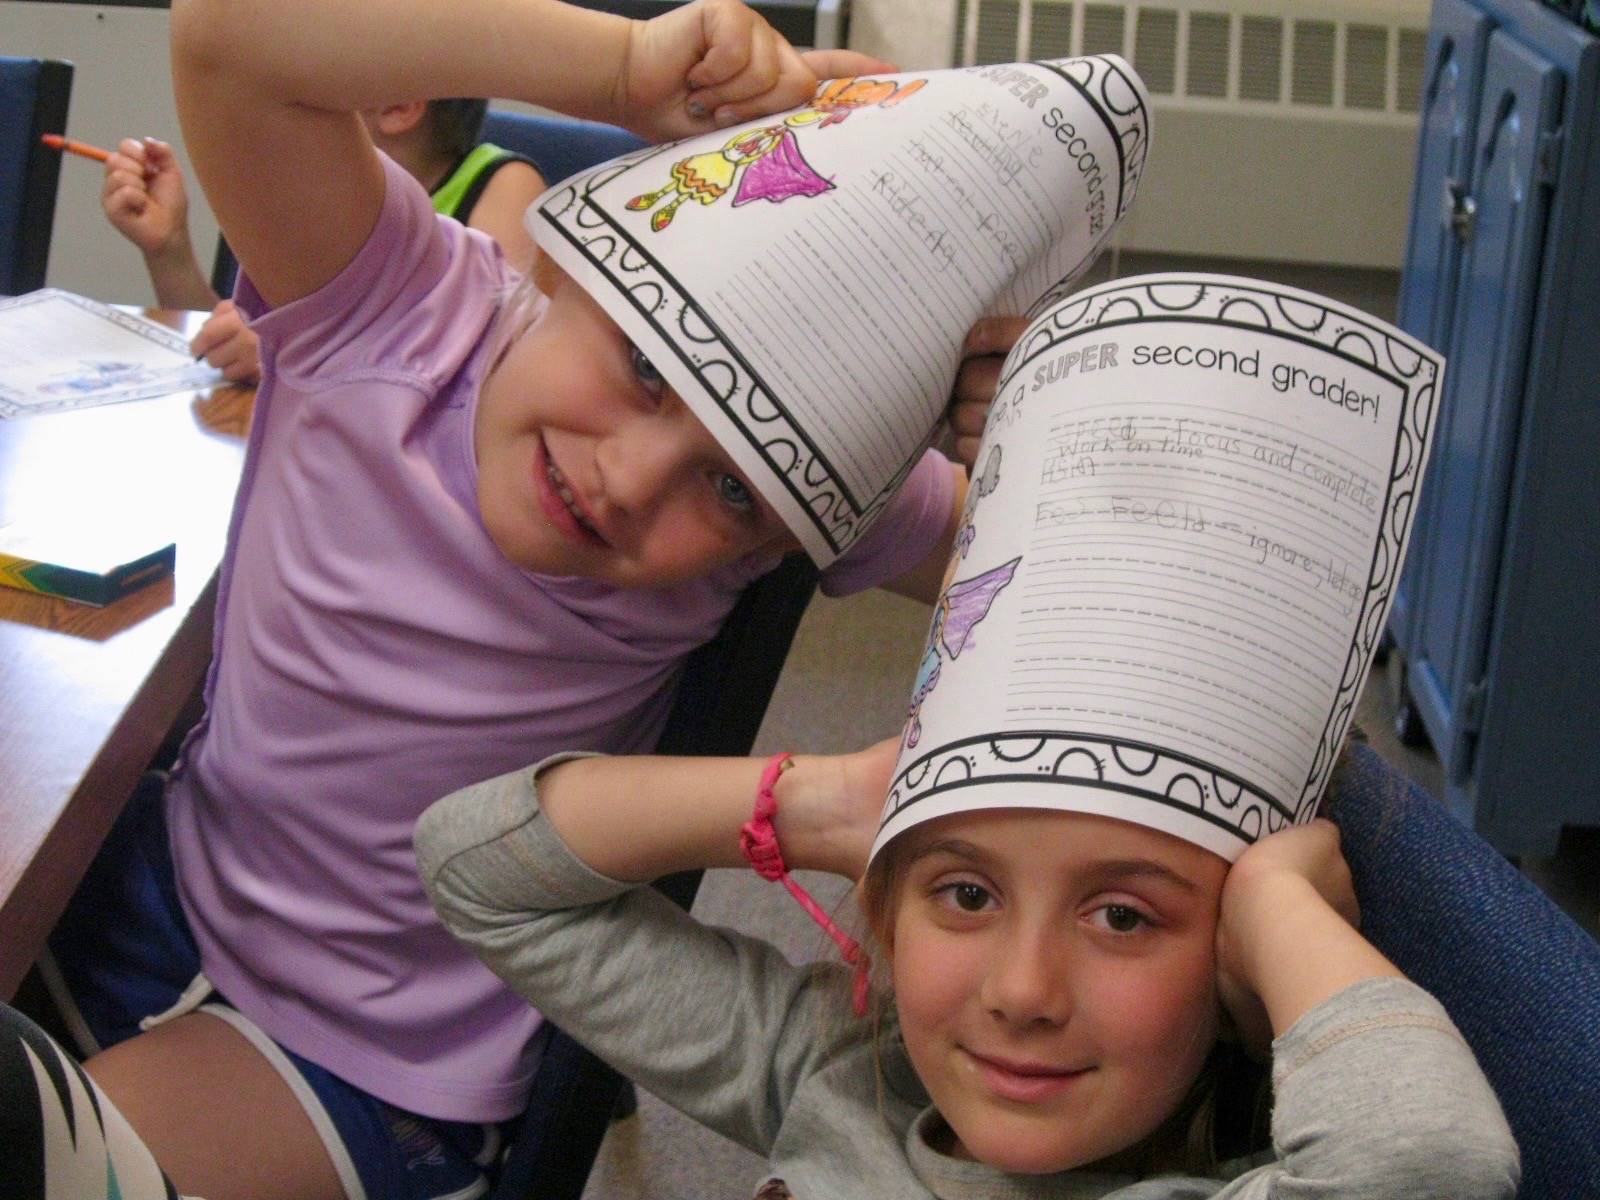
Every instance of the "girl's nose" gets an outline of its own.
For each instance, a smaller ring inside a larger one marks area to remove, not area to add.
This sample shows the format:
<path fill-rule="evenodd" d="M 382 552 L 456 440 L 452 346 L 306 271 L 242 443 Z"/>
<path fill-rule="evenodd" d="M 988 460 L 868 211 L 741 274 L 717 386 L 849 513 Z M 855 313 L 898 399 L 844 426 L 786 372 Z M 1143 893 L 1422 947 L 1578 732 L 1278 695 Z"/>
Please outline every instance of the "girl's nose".
<path fill-rule="evenodd" d="M 1019 930 L 997 947 L 984 978 L 980 998 L 986 1010 L 999 1019 L 1018 1026 L 1065 1024 L 1073 1009 L 1071 985 L 1072 973 L 1067 953 L 1058 937 L 1049 937 L 1046 931 Z"/>
<path fill-rule="evenodd" d="M 614 430 L 598 442 L 595 453 L 606 503 L 636 520 L 660 509 L 683 480 L 692 461 L 693 448 L 680 423 L 637 418 Z"/>

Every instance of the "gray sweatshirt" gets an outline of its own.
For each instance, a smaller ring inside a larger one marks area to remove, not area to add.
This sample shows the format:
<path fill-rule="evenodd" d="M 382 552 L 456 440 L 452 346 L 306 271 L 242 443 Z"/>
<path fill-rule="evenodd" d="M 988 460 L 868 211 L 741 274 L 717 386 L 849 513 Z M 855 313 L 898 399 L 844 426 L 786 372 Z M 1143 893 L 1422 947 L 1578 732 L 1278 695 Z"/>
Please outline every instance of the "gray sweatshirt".
<path fill-rule="evenodd" d="M 1273 1153 L 1224 1179 L 1134 1178 L 1081 1169 L 1048 1176 L 1013 1175 L 936 1152 L 928 1137 L 940 1122 L 891 1028 L 875 1041 L 868 1023 L 849 1016 L 849 970 L 839 963 L 794 966 L 765 941 L 701 924 L 654 891 L 605 878 L 576 858 L 539 812 L 535 767 L 487 781 L 440 800 L 421 818 L 414 838 L 423 880 L 448 927 L 551 1020 L 631 1079 L 696 1120 L 767 1158 L 771 1172 L 799 1200 L 1099 1200 L 1187 1200 L 1191 1198 L 1329 1200 L 1513 1198 L 1519 1175 L 1518 1152 L 1493 1093 L 1449 1017 L 1432 997 L 1407 981 L 1382 977 L 1353 985 L 1307 1013 L 1273 1045 Z"/>

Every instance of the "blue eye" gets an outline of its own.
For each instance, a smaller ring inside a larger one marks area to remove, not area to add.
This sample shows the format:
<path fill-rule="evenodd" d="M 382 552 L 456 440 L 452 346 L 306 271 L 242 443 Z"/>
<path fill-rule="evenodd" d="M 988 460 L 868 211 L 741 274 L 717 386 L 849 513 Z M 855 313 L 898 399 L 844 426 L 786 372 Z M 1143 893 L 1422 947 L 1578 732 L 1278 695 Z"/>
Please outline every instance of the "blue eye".
<path fill-rule="evenodd" d="M 754 498 L 746 485 L 734 475 L 722 472 L 715 478 L 715 487 L 719 498 L 724 504 L 744 512 L 752 511 L 755 506 Z"/>
<path fill-rule="evenodd" d="M 659 391 L 664 382 L 660 374 L 646 355 L 636 347 L 630 346 L 631 364 L 636 377 L 652 391 Z"/>

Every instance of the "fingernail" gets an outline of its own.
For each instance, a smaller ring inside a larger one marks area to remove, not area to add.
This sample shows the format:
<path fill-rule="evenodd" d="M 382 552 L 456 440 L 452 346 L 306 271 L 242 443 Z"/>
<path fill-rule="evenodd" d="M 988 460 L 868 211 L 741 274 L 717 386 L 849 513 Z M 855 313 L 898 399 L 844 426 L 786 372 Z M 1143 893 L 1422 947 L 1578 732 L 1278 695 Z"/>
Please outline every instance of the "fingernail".
<path fill-rule="evenodd" d="M 691 99 L 687 101 L 687 109 L 690 115 L 696 119 L 703 119 L 707 116 L 707 111 L 703 103 L 695 99 Z"/>

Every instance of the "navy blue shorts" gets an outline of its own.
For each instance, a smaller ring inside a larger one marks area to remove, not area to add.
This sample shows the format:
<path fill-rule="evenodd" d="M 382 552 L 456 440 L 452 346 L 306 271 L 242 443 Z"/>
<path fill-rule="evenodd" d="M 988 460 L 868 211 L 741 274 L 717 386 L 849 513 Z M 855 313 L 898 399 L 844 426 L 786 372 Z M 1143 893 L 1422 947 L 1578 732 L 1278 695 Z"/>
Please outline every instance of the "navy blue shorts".
<path fill-rule="evenodd" d="M 181 908 L 166 833 L 162 797 L 163 775 L 146 775 L 113 828 L 52 935 L 40 970 L 81 1052 L 88 1056 L 187 1011 L 204 1011 L 230 1023 L 255 1046 L 287 1082 L 323 1140 L 350 1200 L 469 1200 L 488 1191 L 504 1147 L 505 1126 L 444 1121 L 405 1112 L 366 1093 L 276 1043 L 209 986 L 202 974 L 198 950 Z"/>

